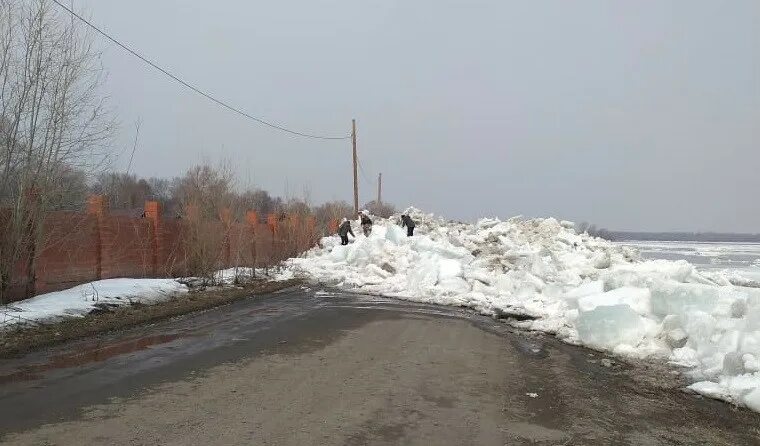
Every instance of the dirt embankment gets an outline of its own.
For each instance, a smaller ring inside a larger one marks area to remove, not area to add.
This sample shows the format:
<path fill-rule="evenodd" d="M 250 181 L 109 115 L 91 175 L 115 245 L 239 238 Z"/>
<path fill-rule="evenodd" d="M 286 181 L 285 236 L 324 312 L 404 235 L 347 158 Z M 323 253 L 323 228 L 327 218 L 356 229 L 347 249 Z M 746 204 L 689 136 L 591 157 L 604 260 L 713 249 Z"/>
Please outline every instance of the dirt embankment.
<path fill-rule="evenodd" d="M 166 301 L 151 305 L 135 304 L 90 313 L 86 317 L 65 319 L 59 322 L 12 330 L 0 334 L 0 358 L 12 357 L 32 350 L 70 340 L 89 336 L 94 334 L 118 330 L 219 306 L 254 295 L 269 293 L 297 285 L 300 281 L 294 280 L 276 282 L 272 281 L 260 280 L 236 288 L 192 289 L 189 293 L 178 295 Z"/>

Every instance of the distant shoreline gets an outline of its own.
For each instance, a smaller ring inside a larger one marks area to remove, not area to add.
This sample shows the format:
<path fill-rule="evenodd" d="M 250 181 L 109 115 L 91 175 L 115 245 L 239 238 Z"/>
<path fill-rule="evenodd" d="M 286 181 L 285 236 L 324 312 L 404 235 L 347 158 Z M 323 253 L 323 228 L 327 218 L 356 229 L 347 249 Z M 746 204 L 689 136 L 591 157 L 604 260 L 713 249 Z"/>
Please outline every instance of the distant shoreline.
<path fill-rule="evenodd" d="M 681 232 L 643 232 L 621 231 L 610 231 L 602 229 L 594 231 L 593 235 L 612 241 L 620 242 L 627 241 L 666 241 L 711 242 L 744 243 L 760 243 L 760 234 L 732 233 L 719 233 L 707 232 L 703 233 Z"/>

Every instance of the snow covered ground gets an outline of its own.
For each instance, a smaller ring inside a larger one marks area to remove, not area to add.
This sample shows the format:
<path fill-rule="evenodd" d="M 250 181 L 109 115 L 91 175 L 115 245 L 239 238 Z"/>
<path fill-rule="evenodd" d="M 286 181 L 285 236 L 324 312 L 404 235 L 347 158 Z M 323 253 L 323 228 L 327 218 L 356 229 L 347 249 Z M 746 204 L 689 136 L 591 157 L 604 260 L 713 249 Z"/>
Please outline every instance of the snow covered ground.
<path fill-rule="evenodd" d="M 370 238 L 359 235 L 349 246 L 341 246 L 337 237 L 325 237 L 318 246 L 300 258 L 289 260 L 284 277 L 303 276 L 335 286 L 422 302 L 469 307 L 481 313 L 501 317 L 515 314 L 512 324 L 557 335 L 561 339 L 630 358 L 660 358 L 682 369 L 693 381 L 691 390 L 760 411 L 760 288 L 740 285 L 754 285 L 752 278 L 720 270 L 701 271 L 687 261 L 645 260 L 634 248 L 575 233 L 572 223 L 550 219 L 483 219 L 474 224 L 454 223 L 413 210 L 412 214 L 419 223 L 415 237 L 408 238 L 396 219 L 377 220 Z"/>
<path fill-rule="evenodd" d="M 95 281 L 64 290 L 43 294 L 2 307 L 0 314 L 0 328 L 6 328 L 19 324 L 47 321 L 68 317 L 81 317 L 102 305 L 124 305 L 136 302 L 149 304 L 164 300 L 178 293 L 186 292 L 189 288 L 173 279 L 144 279 L 118 278 Z"/>
<path fill-rule="evenodd" d="M 173 296 L 187 292 L 189 288 L 185 283 L 200 279 L 186 278 L 182 279 L 128 278 L 117 278 L 96 281 L 76 286 L 65 290 L 48 293 L 0 307 L 0 330 L 22 324 L 47 322 L 69 317 L 81 317 L 102 306 L 117 306 L 135 303 L 152 304 L 166 300 Z M 245 281 L 252 277 L 254 272 L 252 268 L 231 268 L 215 272 L 214 283 L 221 286 L 232 286 L 240 280 Z M 265 277 L 265 270 L 256 270 L 256 277 Z"/>

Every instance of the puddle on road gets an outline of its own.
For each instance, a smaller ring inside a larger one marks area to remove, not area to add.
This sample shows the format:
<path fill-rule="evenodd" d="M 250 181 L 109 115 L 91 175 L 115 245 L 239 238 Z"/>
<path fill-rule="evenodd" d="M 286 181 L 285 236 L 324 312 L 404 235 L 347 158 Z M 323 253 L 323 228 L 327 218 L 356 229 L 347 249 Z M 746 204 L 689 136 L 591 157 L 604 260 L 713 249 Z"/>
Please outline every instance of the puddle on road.
<path fill-rule="evenodd" d="M 144 350 L 151 346 L 168 343 L 180 338 L 181 334 L 164 334 L 144 337 L 86 349 L 75 353 L 53 356 L 47 363 L 24 366 L 9 374 L 0 375 L 0 385 L 13 382 L 37 380 L 42 378 L 42 373 L 51 370 L 70 368 L 103 361 L 117 356 Z"/>
<path fill-rule="evenodd" d="M 281 309 L 275 308 L 260 308 L 262 309 L 258 309 L 252 310 L 247 312 L 246 315 L 250 315 L 254 316 L 259 315 L 271 315 L 280 314 L 283 312 Z"/>

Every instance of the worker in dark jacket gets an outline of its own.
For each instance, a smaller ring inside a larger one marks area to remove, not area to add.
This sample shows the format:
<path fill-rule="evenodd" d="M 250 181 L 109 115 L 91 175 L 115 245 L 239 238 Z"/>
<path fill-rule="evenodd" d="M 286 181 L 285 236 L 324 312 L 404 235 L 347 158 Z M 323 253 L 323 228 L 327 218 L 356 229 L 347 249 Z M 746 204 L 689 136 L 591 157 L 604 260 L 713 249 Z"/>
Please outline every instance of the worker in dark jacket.
<path fill-rule="evenodd" d="M 368 238 L 371 233 L 373 223 L 369 216 L 368 211 L 362 210 L 360 214 L 361 225 L 364 235 Z"/>
<path fill-rule="evenodd" d="M 402 223 L 402 227 L 406 227 L 407 229 L 407 236 L 409 237 L 413 236 L 414 229 L 415 227 L 415 223 L 411 218 L 410 216 L 406 214 L 402 214 L 401 217 Z"/>
<path fill-rule="evenodd" d="M 341 245 L 348 245 L 349 240 L 348 239 L 348 234 L 351 234 L 352 237 L 356 237 L 353 232 L 349 221 L 345 218 L 343 218 L 340 225 L 338 229 L 338 233 L 341 239 Z"/>

